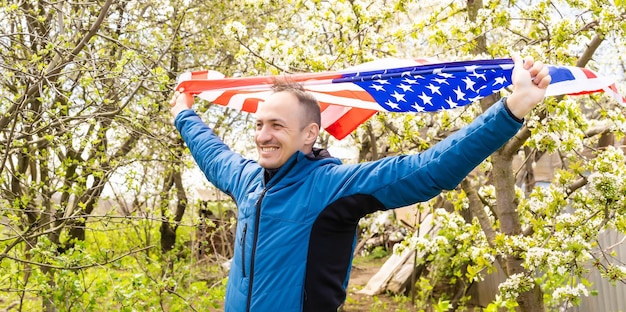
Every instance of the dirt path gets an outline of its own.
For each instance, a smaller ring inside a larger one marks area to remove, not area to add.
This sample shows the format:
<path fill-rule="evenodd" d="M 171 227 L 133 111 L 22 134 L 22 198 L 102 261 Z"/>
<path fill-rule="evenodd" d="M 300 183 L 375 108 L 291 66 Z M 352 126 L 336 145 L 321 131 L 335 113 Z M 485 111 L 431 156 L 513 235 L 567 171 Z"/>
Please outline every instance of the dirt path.
<path fill-rule="evenodd" d="M 374 260 L 367 260 L 359 261 L 353 265 L 349 282 L 347 298 L 345 303 L 341 311 L 350 312 L 407 311 L 414 311 L 407 302 L 397 302 L 401 299 L 395 299 L 391 296 L 384 294 L 376 296 L 370 296 L 358 294 L 358 290 L 362 289 L 373 275 L 376 274 L 386 259 L 378 259 Z"/>

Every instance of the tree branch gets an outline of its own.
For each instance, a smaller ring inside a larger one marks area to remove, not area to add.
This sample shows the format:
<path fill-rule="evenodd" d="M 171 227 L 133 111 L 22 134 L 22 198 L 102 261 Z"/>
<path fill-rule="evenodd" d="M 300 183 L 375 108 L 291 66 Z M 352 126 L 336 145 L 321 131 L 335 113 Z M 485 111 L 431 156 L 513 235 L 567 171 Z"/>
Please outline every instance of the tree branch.
<path fill-rule="evenodd" d="M 496 232 L 493 228 L 490 220 L 488 216 L 483 208 L 484 206 L 476 190 L 476 188 L 473 184 L 469 179 L 470 178 L 465 178 L 461 183 L 461 187 L 466 194 L 469 200 L 469 208 L 473 216 L 477 218 L 481 227 L 487 238 L 488 244 L 495 249 Z"/>
<path fill-rule="evenodd" d="M 11 256 L 7 255 L 2 255 L 3 258 L 7 258 L 15 261 L 31 265 L 35 265 L 41 267 L 50 269 L 67 270 L 72 270 L 72 271 L 85 269 L 95 267 L 100 267 L 119 260 L 127 256 L 147 250 L 156 247 L 154 244 L 149 246 L 133 250 L 101 263 L 95 263 L 86 265 L 78 266 L 60 266 L 43 263 L 26 260 Z"/>

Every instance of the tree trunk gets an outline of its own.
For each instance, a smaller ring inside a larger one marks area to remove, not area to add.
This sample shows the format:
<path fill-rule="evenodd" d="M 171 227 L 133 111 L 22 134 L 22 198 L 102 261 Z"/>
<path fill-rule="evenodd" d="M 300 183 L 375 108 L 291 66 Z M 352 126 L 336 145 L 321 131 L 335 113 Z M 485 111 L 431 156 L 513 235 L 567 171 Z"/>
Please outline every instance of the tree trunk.
<path fill-rule="evenodd" d="M 515 193 L 514 176 L 512 166 L 512 156 L 501 149 L 492 155 L 493 172 L 496 191 L 496 211 L 502 233 L 508 236 L 516 236 L 521 235 L 522 229 L 517 211 L 518 203 Z M 522 292 L 517 299 L 520 311 L 536 312 L 544 310 L 543 294 L 538 285 L 534 285 L 534 287 L 526 292 Z M 501 265 L 504 269 L 507 276 L 518 274 L 530 274 L 522 266 L 523 259 L 510 255 L 506 256 L 508 257 L 501 258 Z"/>
<path fill-rule="evenodd" d="M 514 152 L 508 149 L 502 148 L 492 155 L 493 175 L 493 183 L 496 189 L 496 205 L 495 209 L 502 233 L 513 236 L 522 234 L 522 228 L 517 211 L 518 201 L 515 195 L 515 177 L 512 166 Z M 521 293 L 517 299 L 520 311 L 538 312 L 544 310 L 543 295 L 539 287 L 536 284 L 530 291 Z M 521 265 L 524 260 L 508 254 L 508 257 L 498 258 L 507 276 L 520 273 L 527 274 Z M 479 11 L 483 6 L 483 0 L 467 0 L 468 16 L 470 20 L 475 22 Z M 487 52 L 486 36 L 482 35 L 475 38 L 475 47 L 473 51 L 475 55 Z M 484 111 L 496 102 L 498 96 L 493 95 L 481 100 L 481 106 Z M 490 228 L 482 230 L 490 232 Z"/>
<path fill-rule="evenodd" d="M 161 241 L 161 248 L 164 253 L 174 249 L 178 224 L 182 219 L 186 210 L 188 200 L 182 182 L 182 176 L 180 170 L 172 169 L 164 182 L 161 198 L 161 215 L 163 219 L 160 227 Z M 170 223 L 168 215 L 169 203 L 172 197 L 170 192 L 172 188 L 176 188 L 177 204 L 173 219 L 174 224 Z M 179 139 L 179 144 L 181 139 Z"/>

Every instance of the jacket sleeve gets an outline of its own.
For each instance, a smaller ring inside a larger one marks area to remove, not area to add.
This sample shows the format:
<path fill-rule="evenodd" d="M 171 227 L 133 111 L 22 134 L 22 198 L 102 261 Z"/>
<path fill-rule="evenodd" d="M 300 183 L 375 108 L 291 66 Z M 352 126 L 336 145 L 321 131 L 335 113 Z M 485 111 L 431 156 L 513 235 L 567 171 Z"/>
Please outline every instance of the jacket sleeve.
<path fill-rule="evenodd" d="M 401 207 L 425 201 L 437 195 L 443 190 L 453 189 L 478 165 L 516 134 L 521 127 L 522 123 L 512 117 L 501 100 L 479 116 L 471 123 L 420 154 L 389 157 L 377 161 L 350 166 L 339 166 L 335 170 L 346 170 L 336 176 L 343 177 L 344 181 L 327 182 L 341 185 L 342 189 L 337 192 L 341 196 L 353 194 L 370 194 L 380 201 L 386 209 Z"/>
<path fill-rule="evenodd" d="M 241 189 L 240 184 L 243 181 L 247 181 L 246 176 L 258 173 L 258 167 L 255 162 L 244 158 L 240 155 L 230 150 L 228 146 L 221 141 L 193 110 L 184 110 L 177 115 L 174 122 L 175 125 L 189 149 L 194 159 L 209 181 L 222 191 L 232 196 L 239 197 L 234 192 Z"/>

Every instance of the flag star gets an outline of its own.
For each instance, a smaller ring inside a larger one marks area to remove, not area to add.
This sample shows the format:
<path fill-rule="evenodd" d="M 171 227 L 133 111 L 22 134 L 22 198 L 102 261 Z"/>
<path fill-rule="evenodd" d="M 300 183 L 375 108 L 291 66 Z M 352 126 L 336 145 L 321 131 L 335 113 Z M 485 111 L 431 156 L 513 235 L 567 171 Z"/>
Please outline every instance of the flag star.
<path fill-rule="evenodd" d="M 433 105 L 431 101 L 432 99 L 433 98 L 427 95 L 423 92 L 422 93 L 422 94 L 418 96 L 423 102 L 425 106 L 427 104 L 431 106 Z"/>
<path fill-rule="evenodd" d="M 393 94 L 390 94 L 390 96 L 395 98 L 396 102 L 406 102 L 405 98 L 404 100 L 405 94 L 401 94 L 396 91 L 395 90 Z"/>
<path fill-rule="evenodd" d="M 440 72 L 439 74 L 438 72 L 438 75 L 443 77 L 446 78 L 452 78 L 455 76 L 452 74 L 448 73 L 444 73 Z"/>
<path fill-rule="evenodd" d="M 483 79 L 484 80 L 486 80 L 486 75 L 483 73 L 479 74 L 475 72 L 474 72 L 470 74 L 470 76 Z"/>
<path fill-rule="evenodd" d="M 474 72 L 481 66 L 476 65 L 473 65 L 469 66 L 465 66 L 467 72 Z"/>
<path fill-rule="evenodd" d="M 466 83 L 466 89 L 469 90 L 475 91 L 474 88 L 475 83 L 471 78 L 467 77 L 465 77 L 462 81 Z"/>
<path fill-rule="evenodd" d="M 405 71 L 401 73 L 401 77 L 411 76 L 411 72 L 409 71 Z"/>
<path fill-rule="evenodd" d="M 457 89 L 453 90 L 455 93 L 457 97 L 457 100 L 465 100 L 465 93 L 463 93 L 460 87 L 461 86 L 457 86 Z"/>
<path fill-rule="evenodd" d="M 456 102 L 451 99 L 451 97 L 447 97 L 449 98 L 445 100 L 447 104 L 448 104 L 450 108 L 456 108 L 458 106 Z"/>
<path fill-rule="evenodd" d="M 441 85 L 441 84 L 445 84 L 450 85 L 447 81 L 446 79 L 436 78 L 433 79 L 433 80 Z"/>
<path fill-rule="evenodd" d="M 399 109 L 399 105 L 398 104 L 391 101 L 392 100 L 388 100 L 386 101 L 388 102 L 384 103 L 393 109 L 397 109 L 395 110 Z"/>
<path fill-rule="evenodd" d="M 442 95 L 442 93 L 440 91 L 440 87 L 438 86 L 434 86 L 433 84 L 429 84 L 426 88 L 430 89 L 432 95 L 437 94 Z"/>
<path fill-rule="evenodd" d="M 381 85 L 380 85 L 373 84 L 369 87 L 375 89 L 377 91 L 385 91 L 383 86 Z"/>
<path fill-rule="evenodd" d="M 409 91 L 413 92 L 412 87 L 409 85 L 403 84 L 403 83 L 399 85 L 398 84 L 398 88 L 402 89 L 404 92 L 408 92 Z"/>
<path fill-rule="evenodd" d="M 413 102 L 415 103 L 411 106 L 418 112 L 423 112 L 425 111 L 424 107 L 420 106 L 417 102 Z"/>
<path fill-rule="evenodd" d="M 507 81 L 506 77 L 496 77 L 494 82 L 494 86 L 498 84 L 505 84 Z"/>
<path fill-rule="evenodd" d="M 417 80 L 406 78 L 405 78 L 401 81 L 404 82 L 408 84 L 417 84 Z"/>
<path fill-rule="evenodd" d="M 373 81 L 382 85 L 386 84 L 390 84 L 388 80 L 376 79 L 378 80 L 375 80 Z"/>
<path fill-rule="evenodd" d="M 414 76 L 413 77 L 413 78 L 418 79 L 424 79 L 424 76 L 420 75 L 416 75 Z"/>

